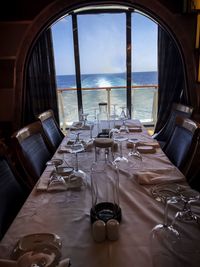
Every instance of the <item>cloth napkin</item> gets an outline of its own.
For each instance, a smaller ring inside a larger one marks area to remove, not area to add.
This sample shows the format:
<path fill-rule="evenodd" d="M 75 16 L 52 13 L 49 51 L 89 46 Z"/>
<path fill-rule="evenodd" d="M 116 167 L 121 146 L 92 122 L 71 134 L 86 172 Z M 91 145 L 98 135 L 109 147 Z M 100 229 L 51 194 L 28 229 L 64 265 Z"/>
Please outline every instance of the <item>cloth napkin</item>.
<path fill-rule="evenodd" d="M 157 148 L 161 147 L 160 146 L 158 142 L 150 142 L 152 141 L 148 142 L 138 141 L 137 143 L 136 141 L 136 146 L 150 146 L 156 149 Z M 127 148 L 132 148 L 133 147 L 133 143 L 129 142 L 127 142 Z"/>
<path fill-rule="evenodd" d="M 73 122 L 72 127 L 71 125 L 70 130 L 90 130 L 90 126 L 93 130 L 93 128 L 95 126 L 91 125 L 92 126 L 85 124 L 87 125 L 83 125 L 83 123 L 81 122 Z"/>
<path fill-rule="evenodd" d="M 142 132 L 142 128 L 137 126 L 131 126 L 133 127 L 128 126 L 129 132 Z"/>
<path fill-rule="evenodd" d="M 60 191 L 65 191 L 69 189 L 76 189 L 80 190 L 84 182 L 82 177 L 74 176 L 73 173 L 68 176 L 60 177 L 58 179 L 50 177 L 54 174 L 48 172 L 44 172 L 40 178 L 36 186 L 36 190 L 40 192 L 41 191 L 53 192 Z"/>
<path fill-rule="evenodd" d="M 135 145 L 140 146 L 151 146 L 155 148 L 160 148 L 160 146 L 158 142 L 153 141 L 145 142 L 140 141 Z"/>
<path fill-rule="evenodd" d="M 83 144 L 86 152 L 91 152 L 93 148 L 93 141 L 85 142 L 83 140 Z M 62 145 L 58 151 L 58 153 L 70 153 L 70 149 L 71 145 L 63 145 L 63 147 Z"/>
<path fill-rule="evenodd" d="M 174 168 L 163 169 L 144 171 L 138 171 L 138 172 L 134 174 L 134 177 L 137 182 L 142 185 L 154 185 L 164 183 L 162 184 L 178 182 L 182 182 L 186 181 L 185 177 L 184 176 L 178 169 L 174 167 Z"/>

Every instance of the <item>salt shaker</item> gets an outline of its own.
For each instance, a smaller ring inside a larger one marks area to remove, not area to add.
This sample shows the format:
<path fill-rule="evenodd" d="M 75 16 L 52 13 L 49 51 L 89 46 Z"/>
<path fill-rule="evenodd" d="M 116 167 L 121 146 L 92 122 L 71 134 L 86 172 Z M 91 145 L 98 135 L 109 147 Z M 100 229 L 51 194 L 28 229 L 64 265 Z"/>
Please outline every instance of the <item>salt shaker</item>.
<path fill-rule="evenodd" d="M 111 220 L 108 220 L 106 224 L 107 238 L 112 241 L 118 240 L 119 236 L 119 223 L 118 221 L 114 219 L 109 219 Z"/>
<path fill-rule="evenodd" d="M 94 222 L 92 226 L 92 231 L 93 237 L 96 242 L 101 242 L 105 240 L 106 236 L 106 226 L 105 222 L 101 220 L 98 220 Z"/>

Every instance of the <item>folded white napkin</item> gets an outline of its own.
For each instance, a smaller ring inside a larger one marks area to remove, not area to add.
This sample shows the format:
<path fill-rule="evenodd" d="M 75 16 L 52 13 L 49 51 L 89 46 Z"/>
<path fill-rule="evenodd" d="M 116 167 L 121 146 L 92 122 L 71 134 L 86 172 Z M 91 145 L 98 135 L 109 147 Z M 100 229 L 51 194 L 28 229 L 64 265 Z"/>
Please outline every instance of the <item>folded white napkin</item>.
<path fill-rule="evenodd" d="M 84 141 L 81 143 L 83 143 L 85 151 L 87 152 L 91 152 L 93 148 L 93 141 L 86 142 Z M 71 145 L 67 145 L 69 144 L 61 146 L 59 150 L 58 149 L 58 153 L 70 153 L 70 151 Z"/>
<path fill-rule="evenodd" d="M 84 181 L 83 177 L 76 176 L 72 173 L 68 176 L 63 176 L 58 177 L 58 179 L 55 178 L 51 179 L 52 173 L 45 173 L 45 171 L 39 180 L 36 186 L 36 190 L 39 191 L 45 191 L 49 192 L 60 191 L 64 191 L 70 189 L 76 189 L 80 190 L 82 186 L 83 184 L 84 186 Z"/>
<path fill-rule="evenodd" d="M 174 167 L 175 168 L 170 168 L 154 170 L 144 171 L 138 171 L 134 176 L 137 182 L 142 185 L 155 184 L 159 184 L 164 183 L 164 184 L 168 183 L 181 182 L 187 181 L 186 180 L 184 176 L 178 169 Z"/>
<path fill-rule="evenodd" d="M 137 126 L 129 126 L 131 125 L 128 126 L 129 132 L 142 132 L 142 128 Z"/>
<path fill-rule="evenodd" d="M 158 142 L 154 141 L 150 141 L 149 142 L 147 141 L 146 141 L 142 142 L 144 141 L 140 141 L 135 145 L 140 146 L 151 146 L 155 148 L 159 148 L 160 146 Z"/>
<path fill-rule="evenodd" d="M 93 130 L 93 125 L 86 125 L 88 124 L 84 125 L 83 126 L 83 122 L 73 122 L 72 126 L 69 128 L 72 130 L 90 130 L 91 127 Z"/>

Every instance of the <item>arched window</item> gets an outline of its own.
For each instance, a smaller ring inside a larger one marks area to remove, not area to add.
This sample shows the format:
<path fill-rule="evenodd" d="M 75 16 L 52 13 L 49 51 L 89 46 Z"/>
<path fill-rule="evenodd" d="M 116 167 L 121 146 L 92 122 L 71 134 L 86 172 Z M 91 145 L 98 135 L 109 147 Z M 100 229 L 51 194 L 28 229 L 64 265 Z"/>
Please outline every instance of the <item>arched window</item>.
<path fill-rule="evenodd" d="M 118 8 L 114 7 L 105 9 L 104 8 L 88 9 L 77 10 L 63 17 L 51 26 L 52 31 L 56 74 L 57 88 L 59 104 L 60 123 L 64 124 L 78 119 L 81 112 L 88 113 L 93 116 L 98 108 L 98 103 L 103 101 L 108 103 L 109 111 L 111 115 L 114 108 L 119 116 L 122 107 L 126 105 L 132 117 L 140 119 L 143 123 L 152 124 L 156 123 L 157 101 L 157 87 L 158 83 L 157 76 L 157 24 L 152 20 L 143 14 L 129 8 Z"/>

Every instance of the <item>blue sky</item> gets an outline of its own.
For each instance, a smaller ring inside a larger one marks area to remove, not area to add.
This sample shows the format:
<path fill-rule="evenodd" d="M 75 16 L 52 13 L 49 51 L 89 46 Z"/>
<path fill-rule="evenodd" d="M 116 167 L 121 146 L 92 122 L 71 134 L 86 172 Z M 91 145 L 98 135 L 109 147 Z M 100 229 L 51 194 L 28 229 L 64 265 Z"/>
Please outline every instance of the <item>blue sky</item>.
<path fill-rule="evenodd" d="M 109 14 L 87 15 L 78 15 L 78 31 L 79 43 L 81 74 L 104 73 L 118 73 L 126 71 L 126 22 L 125 14 Z M 138 13 L 134 13 L 132 16 L 132 71 L 157 71 L 157 24 L 156 24 L 148 18 Z M 74 60 L 73 41 L 71 22 L 71 17 L 67 16 L 56 23 L 52 26 L 53 39 L 56 70 L 56 74 L 58 75 L 75 74 Z"/>

